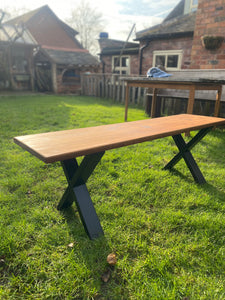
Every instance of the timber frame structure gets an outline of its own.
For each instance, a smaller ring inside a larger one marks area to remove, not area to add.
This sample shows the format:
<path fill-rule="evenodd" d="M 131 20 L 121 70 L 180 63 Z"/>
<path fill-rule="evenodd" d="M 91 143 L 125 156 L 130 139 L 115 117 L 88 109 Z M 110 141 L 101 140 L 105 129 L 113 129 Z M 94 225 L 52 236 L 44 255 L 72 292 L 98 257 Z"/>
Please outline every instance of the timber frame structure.
<path fill-rule="evenodd" d="M 30 32 L 22 25 L 16 25 L 4 24 L 0 23 L 0 89 L 3 90 L 7 89 L 14 90 L 34 90 L 34 75 L 33 56 L 34 50 L 37 46 L 35 39 L 31 36 Z M 4 13 L 2 11 L 1 21 L 4 17 Z"/>

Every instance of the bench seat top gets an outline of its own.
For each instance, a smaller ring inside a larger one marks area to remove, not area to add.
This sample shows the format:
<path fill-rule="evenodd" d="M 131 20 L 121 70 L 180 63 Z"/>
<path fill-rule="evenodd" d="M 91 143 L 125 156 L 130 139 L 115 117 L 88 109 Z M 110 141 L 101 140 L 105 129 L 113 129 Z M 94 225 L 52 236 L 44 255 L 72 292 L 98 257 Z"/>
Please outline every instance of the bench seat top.
<path fill-rule="evenodd" d="M 221 125 L 225 125 L 225 119 L 212 117 L 184 114 L 170 116 L 151 119 L 106 125 L 68 130 L 28 135 L 15 137 L 14 142 L 26 150 L 46 163 L 50 163 L 60 161 L 107 150 L 152 140 L 162 138 L 168 136 L 173 136 L 188 131 L 197 130 L 213 126 Z"/>

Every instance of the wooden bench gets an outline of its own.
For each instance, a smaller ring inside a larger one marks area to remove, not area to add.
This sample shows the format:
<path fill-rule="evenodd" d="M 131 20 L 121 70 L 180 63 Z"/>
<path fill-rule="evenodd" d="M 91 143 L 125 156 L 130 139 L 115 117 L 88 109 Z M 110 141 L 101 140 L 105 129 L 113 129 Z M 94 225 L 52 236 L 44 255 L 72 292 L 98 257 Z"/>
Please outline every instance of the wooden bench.
<path fill-rule="evenodd" d="M 212 117 L 183 114 L 159 118 L 101 126 L 69 130 L 30 135 L 15 137 L 14 142 L 23 148 L 46 163 L 61 162 L 66 177 L 68 182 L 68 186 L 58 205 L 59 210 L 70 206 L 75 201 L 82 221 L 85 229 L 89 237 L 93 239 L 103 234 L 102 228 L 86 186 L 87 181 L 104 154 L 106 150 L 117 148 L 134 144 L 153 140 L 169 136 L 172 136 L 178 148 L 179 152 L 164 168 L 170 170 L 183 157 L 195 181 L 201 185 L 206 182 L 190 151 L 214 126 L 221 125 L 225 125 L 225 119 Z M 181 133 L 198 129 L 200 131 L 186 144 Z M 85 156 L 79 166 L 75 157 Z"/>

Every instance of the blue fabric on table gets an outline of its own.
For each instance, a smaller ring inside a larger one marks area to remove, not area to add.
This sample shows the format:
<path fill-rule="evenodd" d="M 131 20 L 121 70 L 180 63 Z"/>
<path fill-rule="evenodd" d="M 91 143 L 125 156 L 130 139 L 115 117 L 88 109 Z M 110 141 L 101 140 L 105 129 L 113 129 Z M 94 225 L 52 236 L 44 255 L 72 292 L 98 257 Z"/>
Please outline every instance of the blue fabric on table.
<path fill-rule="evenodd" d="M 147 72 L 147 77 L 161 78 L 166 77 L 172 76 L 172 75 L 167 73 L 156 67 L 154 67 L 150 68 Z"/>

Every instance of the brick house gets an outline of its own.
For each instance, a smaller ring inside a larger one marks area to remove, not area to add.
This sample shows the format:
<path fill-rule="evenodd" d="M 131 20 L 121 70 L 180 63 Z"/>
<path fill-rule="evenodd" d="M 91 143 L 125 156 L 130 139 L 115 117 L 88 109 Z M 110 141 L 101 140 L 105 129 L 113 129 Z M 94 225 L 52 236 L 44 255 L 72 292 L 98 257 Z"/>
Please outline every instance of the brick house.
<path fill-rule="evenodd" d="M 174 71 L 188 69 L 197 69 L 212 70 L 225 68 L 225 46 L 224 42 L 225 32 L 225 0 L 216 0 L 212 1 L 200 0 L 181 0 L 174 9 L 162 23 L 156 26 L 137 33 L 136 40 L 140 42 L 140 48 L 145 47 L 143 55 L 143 72 L 144 74 L 149 66 L 163 65 L 169 71 Z M 202 39 L 205 36 L 212 37 L 219 36 L 221 43 L 216 47 L 212 49 L 204 47 Z"/>
<path fill-rule="evenodd" d="M 85 49 L 81 45 L 76 38 L 78 32 L 59 19 L 49 7 L 46 4 L 45 6 L 8 21 L 7 24 L 14 24 L 23 23 L 32 35 L 39 46 L 36 50 L 34 57 L 36 79 L 36 83 L 39 90 L 46 91 L 52 91 L 55 93 L 73 93 L 80 89 L 81 81 L 81 74 L 87 72 L 98 72 L 99 64 L 98 60 Z"/>
<path fill-rule="evenodd" d="M 127 42 L 111 39 L 109 39 L 107 33 L 100 33 L 99 44 L 101 52 L 100 53 L 100 59 L 102 68 L 101 71 L 103 73 L 112 73 L 124 75 L 136 74 L 139 64 L 139 59 L 138 55 L 139 51 L 139 44 L 131 42 L 125 43 Z"/>
<path fill-rule="evenodd" d="M 178 4 L 162 23 L 153 27 L 152 27 L 136 33 L 136 39 L 140 44 L 140 64 L 141 74 L 145 74 L 150 67 L 159 66 L 163 66 L 168 72 L 189 68 L 191 64 L 191 52 L 194 33 L 196 14 L 192 7 L 188 10 L 185 11 L 185 0 L 181 0 Z"/>
<path fill-rule="evenodd" d="M 181 0 L 161 24 L 143 30 L 136 33 L 136 37 L 135 41 L 139 43 L 139 49 L 134 54 L 129 56 L 129 66 L 130 74 L 145 75 L 149 68 L 160 65 L 165 67 L 168 72 L 176 72 L 182 70 L 221 70 L 225 69 L 225 45 L 224 41 L 225 33 L 225 0 L 214 0 L 210 1 L 204 0 Z M 99 42 L 101 50 L 100 56 L 107 65 L 108 70 L 113 70 L 113 57 L 114 53 L 109 51 L 114 50 L 113 45 L 110 49 L 110 41 L 105 48 L 106 43 L 100 37 Z M 203 46 L 202 37 L 205 36 L 219 36 L 221 43 L 217 48 L 209 49 Z M 106 58 L 105 54 L 106 50 L 111 55 Z M 122 45 L 116 49 L 119 54 Z"/>

